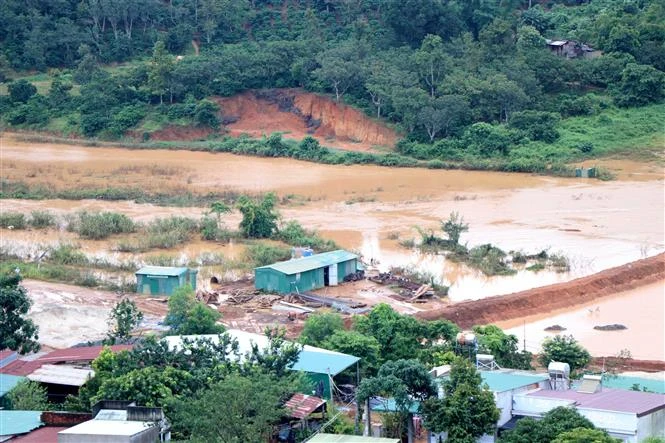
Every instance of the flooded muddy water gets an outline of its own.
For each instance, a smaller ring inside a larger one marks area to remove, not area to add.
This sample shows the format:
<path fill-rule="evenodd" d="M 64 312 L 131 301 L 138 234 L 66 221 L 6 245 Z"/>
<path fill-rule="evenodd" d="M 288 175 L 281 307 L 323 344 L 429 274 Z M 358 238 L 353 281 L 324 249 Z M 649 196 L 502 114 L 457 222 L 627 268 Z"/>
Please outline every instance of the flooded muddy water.
<path fill-rule="evenodd" d="M 71 190 L 89 186 L 140 187 L 150 192 L 162 191 L 199 193 L 224 190 L 247 192 L 276 191 L 280 196 L 299 195 L 298 203 L 280 206 L 282 220 L 298 220 L 303 226 L 320 231 L 343 247 L 360 252 L 368 262 L 373 257 L 381 271 L 393 266 L 413 267 L 450 286 L 450 298 L 452 302 L 509 293 L 558 282 L 566 281 L 665 251 L 665 195 L 662 165 L 608 159 L 598 163 L 617 172 L 619 180 L 610 182 L 476 171 L 454 171 L 366 166 L 330 166 L 284 159 L 266 159 L 200 152 L 159 150 L 134 150 L 23 142 L 6 135 L 0 137 L 1 178 Z M 400 241 L 419 238 L 415 226 L 440 233 L 440 222 L 455 210 L 470 224 L 461 241 L 471 246 L 490 242 L 507 251 L 518 250 L 534 254 L 544 249 L 567 256 L 572 268 L 566 273 L 520 271 L 516 276 L 490 277 L 436 255 L 426 255 L 399 245 Z M 611 299 L 623 307 L 619 309 L 599 303 L 602 318 L 586 318 L 584 309 L 566 313 L 562 319 L 549 318 L 528 330 L 527 341 L 539 345 L 544 325 L 563 322 L 595 352 L 614 353 L 640 338 L 645 324 L 657 325 L 658 316 L 663 332 L 662 285 L 660 308 L 648 310 L 653 320 L 640 322 L 641 297 L 658 304 L 655 288 Z M 198 218 L 205 212 L 205 208 L 168 208 L 129 202 L 41 200 L 0 200 L 1 211 L 47 209 L 63 214 L 83 209 L 119 211 L 141 221 L 176 214 Z M 608 313 L 631 313 L 621 323 L 636 322 L 624 332 L 601 332 L 585 329 L 589 321 L 615 322 Z M 172 252 L 190 255 L 216 250 L 234 259 L 239 250 L 220 249 L 209 242 L 198 242 Z M 0 241 L 42 242 L 38 232 L 2 230 Z M 87 252 L 105 250 L 110 244 L 78 241 Z M 238 225 L 239 213 L 223 217 L 228 226 Z M 71 238 L 70 234 L 49 234 L 52 240 Z M 633 355 L 640 357 L 651 353 L 641 350 Z"/>
<path fill-rule="evenodd" d="M 539 351 L 543 340 L 547 337 L 556 335 L 543 329 L 553 325 L 560 325 L 567 329 L 559 334 L 571 334 L 595 356 L 616 356 L 621 350 L 628 349 L 634 359 L 665 360 L 665 325 L 663 321 L 665 313 L 665 281 L 656 283 L 577 307 L 567 312 L 549 313 L 545 316 L 498 323 L 500 327 L 507 328 L 506 332 L 514 334 L 518 337 L 521 348 L 526 335 L 526 349 L 533 352 Z M 622 324 L 628 328 L 624 330 L 610 331 L 600 331 L 592 328 L 599 325 Z"/>

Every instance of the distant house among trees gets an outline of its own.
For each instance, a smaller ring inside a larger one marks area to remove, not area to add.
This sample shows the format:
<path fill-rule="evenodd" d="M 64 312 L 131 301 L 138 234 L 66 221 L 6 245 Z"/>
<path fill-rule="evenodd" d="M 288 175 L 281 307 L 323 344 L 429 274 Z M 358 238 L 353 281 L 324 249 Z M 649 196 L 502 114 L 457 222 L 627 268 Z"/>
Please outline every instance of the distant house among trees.
<path fill-rule="evenodd" d="M 571 40 L 553 40 L 547 39 L 546 43 L 549 49 L 558 56 L 569 58 L 569 59 L 582 57 L 589 58 L 594 58 L 600 56 L 602 52 L 592 48 L 586 44 Z"/>

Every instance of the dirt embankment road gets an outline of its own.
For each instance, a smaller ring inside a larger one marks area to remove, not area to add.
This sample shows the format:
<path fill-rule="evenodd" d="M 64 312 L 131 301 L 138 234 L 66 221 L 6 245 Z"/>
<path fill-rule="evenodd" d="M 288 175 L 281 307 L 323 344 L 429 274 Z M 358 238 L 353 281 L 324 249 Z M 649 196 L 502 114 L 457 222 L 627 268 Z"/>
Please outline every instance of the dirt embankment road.
<path fill-rule="evenodd" d="M 614 294 L 665 279 L 665 252 L 656 256 L 640 260 L 567 282 L 506 295 L 491 297 L 479 300 L 456 303 L 441 309 L 415 314 L 418 318 L 427 320 L 448 319 L 463 328 L 535 315 L 572 307 Z"/>

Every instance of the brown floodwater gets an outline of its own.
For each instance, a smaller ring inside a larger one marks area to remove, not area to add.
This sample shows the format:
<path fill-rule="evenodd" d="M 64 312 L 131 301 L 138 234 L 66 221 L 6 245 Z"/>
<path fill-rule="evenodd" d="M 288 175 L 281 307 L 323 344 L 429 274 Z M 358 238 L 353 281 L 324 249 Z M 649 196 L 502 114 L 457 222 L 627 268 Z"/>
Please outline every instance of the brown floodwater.
<path fill-rule="evenodd" d="M 606 160 L 604 165 L 618 170 L 620 180 L 612 182 L 475 171 L 452 171 L 366 166 L 330 166 L 284 159 L 267 159 L 202 152 L 159 150 L 134 150 L 23 142 L 6 135 L 0 138 L 2 178 L 73 188 L 84 186 L 142 186 L 151 191 L 173 189 L 200 192 L 224 189 L 255 192 L 272 190 L 281 195 L 296 194 L 304 198 L 297 204 L 282 206 L 281 211 L 284 220 L 295 219 L 308 228 L 317 229 L 346 248 L 358 251 L 368 260 L 374 257 L 382 271 L 392 266 L 411 267 L 431 275 L 438 281 L 451 286 L 450 297 L 453 301 L 481 298 L 572 279 L 665 251 L 663 170 L 661 166 L 621 160 Z M 543 249 L 568 256 L 572 270 L 566 273 L 521 271 L 515 276 L 487 277 L 476 271 L 445 260 L 442 256 L 425 255 L 400 246 L 397 241 L 419 237 L 415 227 L 439 231 L 441 221 L 454 211 L 459 212 L 469 224 L 469 232 L 462 235 L 462 242 L 471 246 L 491 242 L 506 250 L 521 250 L 532 254 Z M 2 210 L 29 212 L 35 209 L 47 209 L 64 214 L 79 210 L 111 210 L 125 213 L 140 221 L 176 214 L 198 218 L 206 211 L 201 208 L 169 208 L 128 202 L 43 200 L 1 200 Z M 224 218 L 229 227 L 237 224 L 240 216 L 236 213 Z M 187 247 L 201 250 L 216 247 L 203 243 Z M 106 247 L 102 244 L 83 246 L 97 251 Z"/>
<path fill-rule="evenodd" d="M 526 334 L 526 349 L 533 352 L 540 351 L 542 340 L 557 333 L 543 331 L 547 326 L 560 325 L 567 329 L 559 334 L 571 334 L 595 356 L 615 356 L 625 349 L 629 350 L 633 358 L 652 360 L 665 360 L 665 281 L 656 283 L 580 306 L 566 312 L 553 313 L 514 321 L 499 322 L 498 327 L 507 328 L 506 332 L 514 334 L 518 337 L 521 349 Z M 594 331 L 593 327 L 609 324 L 622 324 L 628 329 L 613 331 Z"/>

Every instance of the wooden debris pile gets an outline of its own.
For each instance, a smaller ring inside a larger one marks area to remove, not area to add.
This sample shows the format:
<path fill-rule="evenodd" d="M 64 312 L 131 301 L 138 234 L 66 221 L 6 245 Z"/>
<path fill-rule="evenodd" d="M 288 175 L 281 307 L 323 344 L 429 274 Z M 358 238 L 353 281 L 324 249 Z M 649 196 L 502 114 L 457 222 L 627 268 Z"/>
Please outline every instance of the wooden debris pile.
<path fill-rule="evenodd" d="M 406 299 L 404 301 L 414 303 L 422 303 L 427 302 L 422 298 L 427 297 L 431 297 L 435 295 L 432 285 L 428 284 L 423 284 L 413 281 L 408 278 L 389 272 L 384 273 L 380 273 L 376 276 L 369 277 L 369 280 L 379 284 L 397 286 L 400 288 L 399 295 Z"/>

